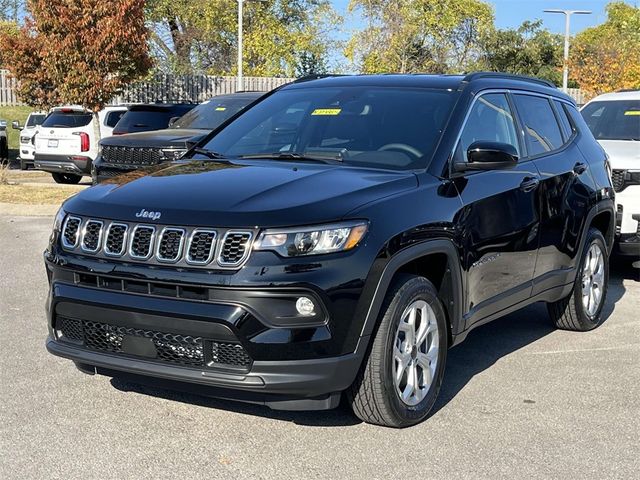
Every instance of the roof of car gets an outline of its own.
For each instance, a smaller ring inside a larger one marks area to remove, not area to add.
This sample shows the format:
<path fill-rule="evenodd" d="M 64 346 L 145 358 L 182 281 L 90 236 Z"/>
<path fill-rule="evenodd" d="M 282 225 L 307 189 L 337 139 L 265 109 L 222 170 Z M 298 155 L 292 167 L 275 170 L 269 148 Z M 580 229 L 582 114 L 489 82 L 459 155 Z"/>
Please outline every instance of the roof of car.
<path fill-rule="evenodd" d="M 217 95 L 209 99 L 209 101 L 219 101 L 240 99 L 253 100 L 259 98 L 267 92 L 259 91 L 241 91 L 234 93 Z"/>
<path fill-rule="evenodd" d="M 159 111 L 184 108 L 185 109 L 189 109 L 198 105 L 195 103 L 145 103 L 143 104 L 136 104 L 128 106 L 128 110 L 133 111 Z"/>
<path fill-rule="evenodd" d="M 479 90 L 489 88 L 503 88 L 522 89 L 556 96 L 572 102 L 571 98 L 548 81 L 530 77 L 492 72 L 475 72 L 467 75 L 424 74 L 386 74 L 364 75 L 318 75 L 301 78 L 282 88 L 291 89 L 313 87 L 352 86 L 412 87 L 457 90 L 470 86 Z"/>
<path fill-rule="evenodd" d="M 621 91 L 603 94 L 591 100 L 591 102 L 596 101 L 611 101 L 634 100 L 640 100 L 640 90 L 631 90 L 627 91 Z"/>

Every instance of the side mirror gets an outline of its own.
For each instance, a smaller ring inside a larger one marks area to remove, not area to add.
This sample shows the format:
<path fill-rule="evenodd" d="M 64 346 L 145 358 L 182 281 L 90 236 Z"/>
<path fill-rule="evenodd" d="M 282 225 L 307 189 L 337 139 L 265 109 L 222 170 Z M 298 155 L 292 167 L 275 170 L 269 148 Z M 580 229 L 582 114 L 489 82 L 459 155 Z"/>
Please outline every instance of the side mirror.
<path fill-rule="evenodd" d="M 467 162 L 455 162 L 454 169 L 459 172 L 471 170 L 490 170 L 509 169 L 516 166 L 519 158 L 516 148 L 512 145 L 504 143 L 487 141 L 477 141 L 470 145 L 467 151 Z"/>
<path fill-rule="evenodd" d="M 18 130 L 22 130 L 23 128 L 20 124 L 20 122 L 18 121 L 12 121 L 12 128 Z"/>
<path fill-rule="evenodd" d="M 173 126 L 181 117 L 177 116 L 173 117 L 171 117 L 169 121 L 168 126 L 169 127 Z"/>

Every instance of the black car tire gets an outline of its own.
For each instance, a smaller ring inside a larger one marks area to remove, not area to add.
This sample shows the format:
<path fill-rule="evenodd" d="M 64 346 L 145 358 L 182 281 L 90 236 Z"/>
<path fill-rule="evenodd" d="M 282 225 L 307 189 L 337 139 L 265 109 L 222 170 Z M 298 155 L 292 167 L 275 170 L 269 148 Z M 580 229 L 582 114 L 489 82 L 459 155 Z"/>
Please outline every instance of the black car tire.
<path fill-rule="evenodd" d="M 55 182 L 59 184 L 77 184 L 82 180 L 82 176 L 72 174 L 64 173 L 52 173 L 52 176 Z"/>
<path fill-rule="evenodd" d="M 594 329 L 602 323 L 602 310 L 606 301 L 609 279 L 609 259 L 605 241 L 601 231 L 591 227 L 588 232 L 573 288 L 570 295 L 556 302 L 548 303 L 549 314 L 558 329 L 576 331 L 588 331 Z M 602 290 L 602 295 L 597 308 L 590 316 L 583 303 L 583 278 L 590 250 L 594 245 L 601 250 L 604 270 Z"/>
<path fill-rule="evenodd" d="M 448 341 L 447 323 L 444 312 L 434 287 L 428 280 L 421 276 L 403 274 L 397 278 L 387 294 L 381 310 L 381 319 L 368 354 L 353 384 L 347 392 L 347 398 L 355 415 L 365 422 L 390 427 L 400 428 L 417 424 L 427 418 L 433 406 L 441 387 L 447 353 Z M 402 402 L 396 392 L 393 377 L 393 351 L 396 340 L 396 334 L 402 313 L 416 300 L 422 300 L 428 304 L 435 315 L 438 329 L 438 352 L 435 374 L 424 398 L 416 406 L 409 406 Z"/>
<path fill-rule="evenodd" d="M 24 159 L 20 159 L 20 169 L 23 170 L 28 170 L 28 165 Z"/>

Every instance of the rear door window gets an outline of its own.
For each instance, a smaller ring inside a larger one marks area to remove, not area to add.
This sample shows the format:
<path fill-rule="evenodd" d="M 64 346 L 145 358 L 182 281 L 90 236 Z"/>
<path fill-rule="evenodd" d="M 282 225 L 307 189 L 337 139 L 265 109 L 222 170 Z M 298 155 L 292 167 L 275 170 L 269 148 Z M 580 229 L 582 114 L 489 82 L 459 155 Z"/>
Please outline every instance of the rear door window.
<path fill-rule="evenodd" d="M 476 100 L 470 112 L 464 127 L 456 152 L 456 158 L 466 161 L 466 152 L 471 145 L 478 141 L 484 141 L 497 142 L 512 145 L 520 156 L 520 151 L 513 113 L 505 94 L 501 93 L 484 94 Z"/>
<path fill-rule="evenodd" d="M 55 128 L 76 128 L 85 126 L 92 122 L 93 116 L 91 113 L 72 111 L 67 112 L 63 111 L 54 111 L 46 118 L 42 124 L 42 127 Z"/>
<path fill-rule="evenodd" d="M 560 128 L 548 98 L 521 94 L 517 94 L 513 96 L 524 125 L 525 136 L 529 153 L 532 156 L 547 153 L 559 149 L 563 144 L 563 140 Z"/>

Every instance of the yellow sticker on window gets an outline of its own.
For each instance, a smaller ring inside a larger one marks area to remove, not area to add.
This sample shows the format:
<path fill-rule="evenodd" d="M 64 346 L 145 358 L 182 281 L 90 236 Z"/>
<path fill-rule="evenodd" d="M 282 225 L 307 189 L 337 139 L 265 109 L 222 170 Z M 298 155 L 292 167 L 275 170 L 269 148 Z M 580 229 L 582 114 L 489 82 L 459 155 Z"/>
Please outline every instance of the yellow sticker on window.
<path fill-rule="evenodd" d="M 316 109 L 310 114 L 312 115 L 333 116 L 337 115 L 341 112 L 341 108 L 325 108 L 321 109 Z"/>
<path fill-rule="evenodd" d="M 215 111 L 225 111 L 226 109 L 226 107 L 220 106 L 219 106 L 215 108 Z"/>
<path fill-rule="evenodd" d="M 627 116 L 640 116 L 640 110 L 628 110 L 630 111 L 625 111 L 624 115 Z"/>

